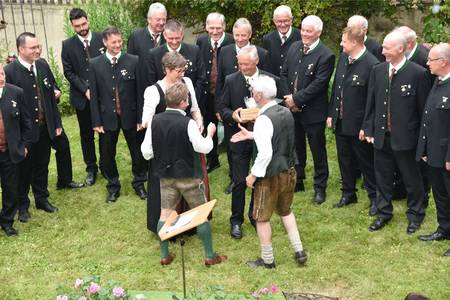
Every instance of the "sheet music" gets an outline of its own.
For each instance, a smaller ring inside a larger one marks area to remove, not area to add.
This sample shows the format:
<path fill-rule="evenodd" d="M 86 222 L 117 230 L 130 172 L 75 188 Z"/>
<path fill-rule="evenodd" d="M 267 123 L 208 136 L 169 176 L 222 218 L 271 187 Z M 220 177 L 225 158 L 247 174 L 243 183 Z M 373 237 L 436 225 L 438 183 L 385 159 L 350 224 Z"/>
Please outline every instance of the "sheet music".
<path fill-rule="evenodd" d="M 173 224 L 166 229 L 166 233 L 169 233 L 178 229 L 190 223 L 198 213 L 197 211 L 193 211 L 193 212 L 188 213 L 179 217 L 174 224 Z"/>

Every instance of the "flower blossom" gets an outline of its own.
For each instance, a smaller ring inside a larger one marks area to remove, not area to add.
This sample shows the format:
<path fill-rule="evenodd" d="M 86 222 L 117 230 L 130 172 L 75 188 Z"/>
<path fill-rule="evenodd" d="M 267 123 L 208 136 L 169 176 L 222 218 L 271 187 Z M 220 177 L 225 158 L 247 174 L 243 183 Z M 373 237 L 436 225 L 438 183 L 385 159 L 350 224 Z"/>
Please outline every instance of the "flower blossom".
<path fill-rule="evenodd" d="M 82 279 L 77 278 L 75 281 L 74 287 L 77 288 L 81 287 L 83 284 L 84 283 Z"/>
<path fill-rule="evenodd" d="M 96 293 L 100 290 L 100 286 L 94 282 L 91 282 L 91 283 L 87 291 L 88 294 L 91 295 Z"/>
<path fill-rule="evenodd" d="M 66 295 L 58 295 L 56 298 L 56 300 L 68 300 L 68 296 Z"/>
<path fill-rule="evenodd" d="M 114 287 L 112 291 L 114 296 L 117 298 L 121 298 L 125 296 L 125 290 L 121 287 Z"/>

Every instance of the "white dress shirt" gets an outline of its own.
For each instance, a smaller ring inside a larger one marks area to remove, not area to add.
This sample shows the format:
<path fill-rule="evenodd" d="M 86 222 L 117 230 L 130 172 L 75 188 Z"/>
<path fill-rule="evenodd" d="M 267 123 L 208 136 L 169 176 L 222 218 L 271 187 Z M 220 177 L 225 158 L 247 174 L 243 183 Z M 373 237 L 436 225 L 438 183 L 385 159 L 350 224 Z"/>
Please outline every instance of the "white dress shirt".
<path fill-rule="evenodd" d="M 255 121 L 253 132 L 253 138 L 256 144 L 257 148 L 257 155 L 255 159 L 254 163 L 251 169 L 251 174 L 257 177 L 264 177 L 266 173 L 266 170 L 272 159 L 273 152 L 272 145 L 272 140 L 274 128 L 270 118 L 265 115 L 262 115 L 262 113 L 271 107 L 277 105 L 276 101 L 272 100 L 264 105 L 260 110 L 257 117 Z"/>
<path fill-rule="evenodd" d="M 195 152 L 200 153 L 206 154 L 210 152 L 213 147 L 213 143 L 212 138 L 207 135 L 206 137 L 203 137 L 197 126 L 196 122 L 192 119 L 188 122 L 188 136 L 191 143 Z M 145 159 L 149 160 L 153 158 L 154 156 L 151 135 L 151 127 L 147 128 L 146 137 L 149 131 L 150 133 L 150 137 L 148 142 L 147 140 L 147 148 L 145 154 L 143 150 L 144 143 L 142 144 L 141 149 Z M 187 114 L 183 110 L 170 108 L 166 108 L 166 110 L 170 110 L 177 111 L 181 114 L 185 116 Z"/>
<path fill-rule="evenodd" d="M 399 72 L 397 71 L 399 70 L 403 67 L 407 60 L 406 57 L 403 57 L 402 61 L 396 65 L 395 66 L 391 63 L 389 63 L 389 74 L 390 78 L 392 75 L 391 72 L 392 74 L 392 69 L 395 69 L 395 73 Z"/>
<path fill-rule="evenodd" d="M 116 63 L 117 63 L 121 55 L 121 52 L 120 52 L 116 55 L 115 56 L 111 55 L 107 50 L 106 55 L 106 56 L 111 63 L 112 65 L 113 63 L 112 58 L 115 57 L 116 57 L 117 61 L 116 59 Z"/>
<path fill-rule="evenodd" d="M 30 68 L 33 64 L 33 67 L 34 75 L 37 76 L 37 69 L 34 61 L 31 65 L 22 59 L 20 58 L 22 57 L 18 56 L 18 60 L 20 64 L 24 66 L 26 69 L 30 70 Z"/>
<path fill-rule="evenodd" d="M 82 43 L 84 47 L 86 46 L 84 41 L 87 40 L 88 40 L 88 46 L 92 45 L 91 44 L 92 36 L 92 34 L 90 30 L 87 36 L 88 37 L 83 37 L 77 34 L 77 35 L 79 39 Z"/>
<path fill-rule="evenodd" d="M 217 42 L 217 47 L 219 48 L 223 42 L 225 38 L 225 32 L 223 32 L 222 36 Z M 214 43 L 217 41 L 214 41 L 214 40 L 210 38 L 210 42 L 212 46 L 213 47 L 214 47 Z"/>

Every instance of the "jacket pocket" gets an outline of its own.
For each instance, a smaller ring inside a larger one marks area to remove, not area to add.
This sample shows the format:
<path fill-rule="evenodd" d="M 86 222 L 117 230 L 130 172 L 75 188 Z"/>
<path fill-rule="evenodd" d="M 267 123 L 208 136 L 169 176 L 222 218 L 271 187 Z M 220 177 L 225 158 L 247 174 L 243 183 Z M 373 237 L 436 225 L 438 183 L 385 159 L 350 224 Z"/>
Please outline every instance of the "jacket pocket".
<path fill-rule="evenodd" d="M 448 138 L 441 138 L 439 142 L 440 146 L 448 146 Z"/>

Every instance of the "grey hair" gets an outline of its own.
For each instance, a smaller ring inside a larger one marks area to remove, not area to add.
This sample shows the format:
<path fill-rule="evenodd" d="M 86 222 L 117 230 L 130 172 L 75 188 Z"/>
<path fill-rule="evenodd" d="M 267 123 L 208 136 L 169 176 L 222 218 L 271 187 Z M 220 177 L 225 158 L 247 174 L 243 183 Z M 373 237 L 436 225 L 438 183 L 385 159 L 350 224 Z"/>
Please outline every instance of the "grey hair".
<path fill-rule="evenodd" d="M 248 19 L 246 18 L 241 18 L 237 19 L 233 26 L 233 33 L 234 31 L 234 30 L 240 27 L 246 27 L 250 35 L 251 33 L 252 35 L 252 26 Z"/>
<path fill-rule="evenodd" d="M 277 16 L 285 13 L 289 15 L 290 18 L 293 18 L 292 12 L 290 7 L 285 5 L 280 5 L 274 10 L 273 15 L 273 19 L 277 18 L 275 17 Z"/>
<path fill-rule="evenodd" d="M 150 4 L 147 14 L 147 18 L 151 17 L 155 12 L 160 11 L 164 13 L 167 17 L 167 11 L 165 7 L 162 3 L 157 2 Z"/>
<path fill-rule="evenodd" d="M 414 30 L 407 26 L 401 26 L 394 29 L 394 30 L 398 31 L 402 34 L 403 34 L 407 41 L 408 42 L 412 41 L 416 41 L 417 37 L 416 33 Z"/>
<path fill-rule="evenodd" d="M 439 56 L 443 58 L 445 60 L 450 63 L 450 44 L 441 42 L 435 46 L 434 47 L 439 54 Z"/>
<path fill-rule="evenodd" d="M 226 17 L 222 14 L 217 12 L 211 12 L 213 13 L 209 13 L 206 19 L 206 27 L 208 27 L 208 23 L 213 20 L 219 20 L 224 28 L 226 27 L 225 18 Z"/>
<path fill-rule="evenodd" d="M 358 26 L 362 27 L 362 29 L 367 30 L 368 28 L 368 21 L 364 16 L 358 15 L 354 15 L 348 19 L 347 26 L 350 27 L 357 25 Z"/>
<path fill-rule="evenodd" d="M 252 45 L 247 45 L 241 49 L 237 55 L 238 58 L 243 55 L 247 55 L 254 61 L 258 60 L 259 58 L 256 46 Z"/>
<path fill-rule="evenodd" d="M 164 32 L 183 32 L 184 28 L 182 24 L 178 21 L 173 19 L 167 21 L 164 28 Z"/>
<path fill-rule="evenodd" d="M 404 35 L 398 31 L 397 30 L 393 30 L 395 31 L 392 31 L 385 36 L 384 41 L 389 40 L 391 40 L 399 43 L 403 48 L 403 52 L 405 52 L 406 51 L 407 41 Z"/>
<path fill-rule="evenodd" d="M 260 75 L 252 81 L 251 85 L 253 93 L 254 92 L 261 92 L 264 100 L 271 100 L 275 99 L 277 93 L 277 89 L 275 81 L 273 78 L 265 75 Z"/>
<path fill-rule="evenodd" d="M 323 23 L 321 19 L 318 16 L 314 15 L 309 15 L 303 19 L 301 24 L 304 25 L 310 25 L 314 26 L 315 31 L 320 32 L 322 32 L 323 27 Z"/>

